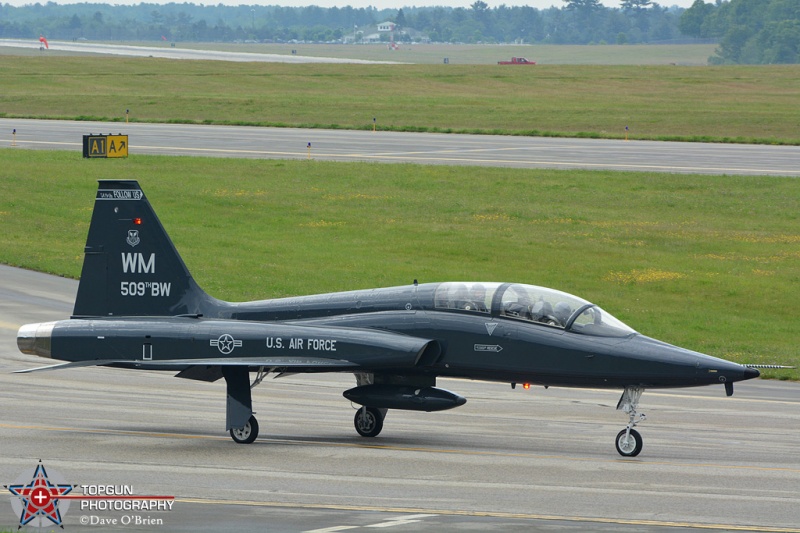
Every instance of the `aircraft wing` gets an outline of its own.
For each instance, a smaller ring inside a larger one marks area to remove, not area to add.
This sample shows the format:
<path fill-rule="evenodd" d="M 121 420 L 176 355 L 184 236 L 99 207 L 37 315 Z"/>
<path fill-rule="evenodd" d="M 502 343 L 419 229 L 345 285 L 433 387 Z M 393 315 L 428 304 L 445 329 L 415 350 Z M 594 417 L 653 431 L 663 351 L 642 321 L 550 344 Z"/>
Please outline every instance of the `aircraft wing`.
<path fill-rule="evenodd" d="M 158 367 L 162 370 L 170 367 L 181 368 L 199 366 L 236 366 L 282 368 L 301 370 L 317 369 L 322 370 L 327 369 L 331 371 L 357 369 L 361 367 L 350 361 L 315 357 L 297 357 L 293 358 L 273 357 L 264 358 L 256 357 L 241 357 L 235 358 L 179 359 L 156 361 L 156 362 L 126 359 L 101 359 L 67 362 L 14 371 L 13 373 L 30 373 L 44 371 L 95 366 L 105 366 Z"/>

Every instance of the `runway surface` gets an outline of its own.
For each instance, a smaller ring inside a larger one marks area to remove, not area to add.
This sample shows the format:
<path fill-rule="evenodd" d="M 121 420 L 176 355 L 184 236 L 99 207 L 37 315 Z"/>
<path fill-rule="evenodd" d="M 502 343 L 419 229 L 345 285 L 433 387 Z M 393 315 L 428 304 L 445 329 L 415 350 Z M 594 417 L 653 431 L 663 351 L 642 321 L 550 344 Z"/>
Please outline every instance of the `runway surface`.
<path fill-rule="evenodd" d="M 308 56 L 241 52 L 229 52 L 213 50 L 203 50 L 174 47 L 169 48 L 82 42 L 74 41 L 50 41 L 46 53 L 63 52 L 133 57 L 153 57 L 177 60 L 208 60 L 238 62 L 302 63 L 374 64 L 398 64 L 397 62 Z M 0 39 L 0 47 L 17 48 L 31 50 L 38 50 L 42 45 L 38 40 L 30 39 Z"/>
<path fill-rule="evenodd" d="M 142 154 L 285 159 L 311 159 L 337 161 L 495 166 L 518 168 L 595 169 L 630 171 L 742 175 L 800 176 L 800 146 L 783 146 L 633 141 L 501 136 L 278 128 L 108 122 L 83 122 L 15 119 L 0 119 L 0 147 L 16 146 L 21 149 L 71 150 L 82 152 L 82 135 L 121 133 L 129 135 L 129 154 Z"/>
<path fill-rule="evenodd" d="M 82 510 L 75 500 L 64 517 L 65 531 L 370 531 L 381 528 L 390 531 L 799 531 L 800 517 L 800 390 L 798 384 L 755 380 L 737 384 L 735 397 L 726 398 L 722 387 L 645 392 L 640 405 L 649 418 L 641 427 L 645 449 L 636 460 L 619 457 L 612 442 L 627 418 L 615 410 L 619 391 L 533 388 L 529 391 L 493 383 L 441 380 L 441 385 L 469 398 L 465 407 L 439 413 L 389 412 L 383 433 L 376 439 L 358 438 L 352 425 L 353 410 L 340 393 L 355 382 L 350 375 L 296 376 L 266 381 L 253 391 L 262 435 L 252 446 L 237 445 L 224 433 L 225 385 L 193 382 L 162 373 L 92 368 L 30 374 L 9 374 L 14 370 L 47 364 L 47 360 L 18 353 L 14 336 L 20 324 L 69 317 L 77 282 L 0 265 L 0 484 L 11 484 L 41 461 L 49 472 L 58 472 L 69 484 L 129 487 L 133 494 L 175 496 L 173 511 Z M 17 530 L 18 520 L 7 498 L 0 501 L 0 528 Z M 101 519 L 118 521 L 117 525 L 91 526 Z"/>

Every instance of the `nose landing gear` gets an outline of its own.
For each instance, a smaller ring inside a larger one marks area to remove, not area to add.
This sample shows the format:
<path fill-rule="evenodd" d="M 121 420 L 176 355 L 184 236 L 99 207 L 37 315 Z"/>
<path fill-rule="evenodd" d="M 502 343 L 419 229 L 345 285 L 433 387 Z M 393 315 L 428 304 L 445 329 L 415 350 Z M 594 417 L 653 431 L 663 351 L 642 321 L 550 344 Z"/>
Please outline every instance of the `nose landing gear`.
<path fill-rule="evenodd" d="M 645 388 L 640 387 L 626 387 L 617 405 L 617 410 L 621 410 L 629 415 L 629 422 L 625 429 L 619 432 L 616 438 L 615 445 L 619 454 L 625 457 L 636 457 L 641 452 L 643 445 L 643 440 L 639 432 L 633 429 L 638 423 L 644 421 L 647 416 L 643 413 L 637 413 L 638 402 Z"/>

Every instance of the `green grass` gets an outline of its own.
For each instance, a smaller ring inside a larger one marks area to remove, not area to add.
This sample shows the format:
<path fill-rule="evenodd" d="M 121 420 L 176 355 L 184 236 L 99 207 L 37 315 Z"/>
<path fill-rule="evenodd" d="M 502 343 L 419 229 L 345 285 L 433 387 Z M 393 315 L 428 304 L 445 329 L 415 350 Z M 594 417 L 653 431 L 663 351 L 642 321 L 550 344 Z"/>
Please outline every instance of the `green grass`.
<path fill-rule="evenodd" d="M 114 41 L 106 44 L 139 46 L 170 49 L 194 49 L 252 53 L 357 59 L 376 61 L 390 61 L 413 64 L 444 64 L 445 57 L 453 65 L 494 65 L 513 56 L 522 56 L 541 65 L 663 65 L 706 66 L 717 48 L 717 44 L 659 45 L 481 45 L 403 44 L 396 50 L 391 50 L 384 44 L 356 45 L 318 44 L 250 44 L 187 42 L 169 43 L 155 42 L 124 42 Z M 52 42 L 49 50 L 43 52 L 35 48 L 12 48 L 0 47 L 0 55 L 16 55 L 30 57 L 98 56 L 91 54 L 60 50 L 58 42 Z"/>
<path fill-rule="evenodd" d="M 345 163 L 133 156 L 126 160 L 83 160 L 78 153 L 0 149 L 0 262 L 77 278 L 98 178 L 138 179 L 199 283 L 214 296 L 230 300 L 243 300 L 407 284 L 416 278 L 423 282 L 450 280 L 514 281 L 555 287 L 593 300 L 644 334 L 707 353 L 747 363 L 800 364 L 794 315 L 800 279 L 800 180 L 789 178 L 685 175 Z M 770 377 L 798 379 L 798 371 L 764 371 Z"/>
<path fill-rule="evenodd" d="M 240 63 L 114 58 L 0 56 L 0 117 L 124 120 L 127 108 L 133 121 L 205 123 L 371 129 L 375 117 L 380 130 L 393 130 L 623 138 L 627 125 L 631 139 L 645 139 L 798 144 L 800 66 L 748 66 L 726 67 L 553 65 L 514 67 L 491 65 L 356 65 Z"/>
<path fill-rule="evenodd" d="M 363 45 L 305 44 L 235 44 L 213 43 L 176 43 L 177 48 L 210 49 L 224 51 L 292 55 L 292 49 L 300 56 L 346 58 L 379 61 L 392 61 L 415 64 L 444 64 L 444 58 L 448 59 L 450 65 L 468 65 L 485 64 L 496 65 L 498 61 L 507 60 L 511 57 L 524 57 L 541 65 L 663 65 L 705 66 L 717 47 L 715 44 L 689 45 L 506 45 L 477 45 L 401 44 L 397 50 L 391 51 L 385 44 Z M 155 46 L 170 49 L 170 44 L 152 43 L 128 43 L 135 45 Z"/>

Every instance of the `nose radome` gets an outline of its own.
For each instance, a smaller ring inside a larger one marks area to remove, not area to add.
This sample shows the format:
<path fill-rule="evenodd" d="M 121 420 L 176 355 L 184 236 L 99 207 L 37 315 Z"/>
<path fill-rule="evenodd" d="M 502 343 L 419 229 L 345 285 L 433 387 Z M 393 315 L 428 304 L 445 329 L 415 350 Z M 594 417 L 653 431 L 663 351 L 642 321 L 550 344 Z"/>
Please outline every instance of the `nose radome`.
<path fill-rule="evenodd" d="M 746 380 L 756 378 L 760 376 L 760 372 L 757 369 L 746 367 L 744 373 L 743 380 Z"/>
<path fill-rule="evenodd" d="M 756 378 L 760 376 L 760 372 L 756 369 L 735 363 L 730 362 L 726 365 L 717 368 L 720 381 L 724 382 L 726 381 L 730 382 L 741 381 Z M 715 372 L 713 369 L 711 372 Z"/>

